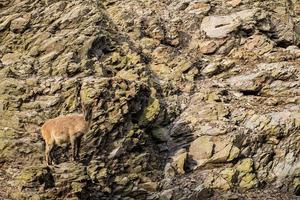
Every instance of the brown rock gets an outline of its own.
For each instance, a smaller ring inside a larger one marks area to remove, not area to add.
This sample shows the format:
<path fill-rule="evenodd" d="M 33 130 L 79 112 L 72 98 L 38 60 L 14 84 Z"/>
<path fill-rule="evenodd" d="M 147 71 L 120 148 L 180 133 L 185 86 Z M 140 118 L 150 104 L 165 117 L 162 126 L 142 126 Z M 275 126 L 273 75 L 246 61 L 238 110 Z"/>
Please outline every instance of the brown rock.
<path fill-rule="evenodd" d="M 140 184 L 139 183 L 139 187 L 151 192 L 155 192 L 156 191 L 158 186 L 156 182 L 148 182 Z"/>
<path fill-rule="evenodd" d="M 191 143 L 189 150 L 189 154 L 192 158 L 192 159 L 196 161 L 199 166 L 204 165 L 212 155 L 213 153 L 214 143 L 210 140 L 212 140 L 212 137 L 208 136 L 203 136 L 201 137 L 200 137 Z"/>
<path fill-rule="evenodd" d="M 15 19 L 11 21 L 10 26 L 10 30 L 16 33 L 23 33 L 28 27 L 30 22 L 30 18 L 24 18 L 20 17 L 20 18 Z"/>
<path fill-rule="evenodd" d="M 183 150 L 179 150 L 176 154 L 176 155 L 172 157 L 172 164 L 173 166 L 179 174 L 185 174 L 185 163 L 187 158 L 187 154 L 188 155 L 186 151 L 182 149 Z"/>

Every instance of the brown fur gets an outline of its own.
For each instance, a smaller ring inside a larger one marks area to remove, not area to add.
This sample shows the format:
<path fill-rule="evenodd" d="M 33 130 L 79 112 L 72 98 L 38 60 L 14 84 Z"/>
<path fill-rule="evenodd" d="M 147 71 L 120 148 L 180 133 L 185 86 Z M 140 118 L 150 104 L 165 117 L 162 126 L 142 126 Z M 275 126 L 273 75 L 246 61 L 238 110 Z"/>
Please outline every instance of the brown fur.
<path fill-rule="evenodd" d="M 83 135 L 88 132 L 89 127 L 91 122 L 91 106 L 87 107 L 89 108 L 83 107 L 84 114 L 73 114 L 62 116 L 56 117 L 58 118 L 51 119 L 45 122 L 41 129 L 42 136 L 45 141 L 46 147 L 45 153 L 47 165 L 51 165 L 52 161 L 51 151 L 55 145 L 61 146 L 63 144 L 67 143 L 71 143 L 72 149 L 73 159 L 75 160 L 79 159 L 80 142 Z"/>

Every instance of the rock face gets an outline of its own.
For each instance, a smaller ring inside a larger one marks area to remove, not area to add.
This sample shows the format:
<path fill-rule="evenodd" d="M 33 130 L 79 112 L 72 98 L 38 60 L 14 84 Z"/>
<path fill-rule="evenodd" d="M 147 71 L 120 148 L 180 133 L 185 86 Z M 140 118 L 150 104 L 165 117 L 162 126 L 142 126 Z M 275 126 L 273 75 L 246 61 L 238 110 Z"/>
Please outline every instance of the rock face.
<path fill-rule="evenodd" d="M 267 199 L 297 199 L 300 194 L 299 152 L 300 112 L 300 5 L 299 0 L 233 1 L 186 0 L 162 1 L 107 0 L 103 1 L 76 0 L 72 1 L 58 0 L 39 1 L 29 0 L 0 0 L 0 199 L 219 199 Z M 92 127 L 82 140 L 80 163 L 70 161 L 70 154 L 65 146 L 55 148 L 54 154 L 56 165 L 47 168 L 44 159 L 44 144 L 38 128 L 47 120 L 63 114 L 81 112 L 81 103 L 94 102 Z"/>

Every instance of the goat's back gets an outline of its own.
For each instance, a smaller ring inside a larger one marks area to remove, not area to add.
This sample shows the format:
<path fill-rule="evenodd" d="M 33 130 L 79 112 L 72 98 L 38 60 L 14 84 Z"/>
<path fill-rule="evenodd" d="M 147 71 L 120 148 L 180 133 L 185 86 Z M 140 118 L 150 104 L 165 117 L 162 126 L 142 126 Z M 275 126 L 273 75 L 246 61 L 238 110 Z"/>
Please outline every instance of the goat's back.
<path fill-rule="evenodd" d="M 85 120 L 83 115 L 79 114 L 72 114 L 68 115 L 65 115 L 57 117 L 53 119 L 51 119 L 45 122 L 41 129 L 42 134 L 44 139 L 47 143 L 54 141 L 59 144 L 59 143 L 64 142 L 68 142 L 70 139 L 70 137 L 76 136 L 79 134 L 85 133 L 86 132 L 88 128 L 88 124 Z"/>

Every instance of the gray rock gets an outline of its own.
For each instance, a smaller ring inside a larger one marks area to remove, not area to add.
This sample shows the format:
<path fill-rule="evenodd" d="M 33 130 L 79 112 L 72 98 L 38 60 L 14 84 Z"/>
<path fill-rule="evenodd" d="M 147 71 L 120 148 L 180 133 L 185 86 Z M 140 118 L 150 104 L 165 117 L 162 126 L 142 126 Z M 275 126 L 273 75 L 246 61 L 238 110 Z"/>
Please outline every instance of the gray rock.
<path fill-rule="evenodd" d="M 225 16 L 209 16 L 204 18 L 201 24 L 201 29 L 205 32 L 208 37 L 215 38 L 222 38 L 228 36 L 228 34 L 232 32 L 237 30 L 238 27 L 244 23 L 246 23 L 254 19 L 254 17 L 256 10 L 245 10 Z"/>

